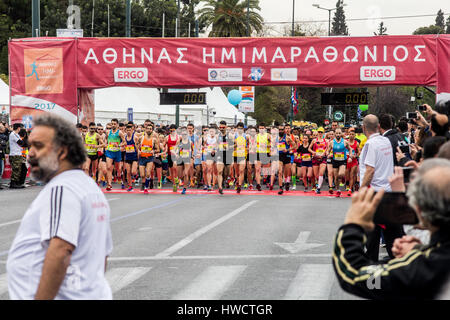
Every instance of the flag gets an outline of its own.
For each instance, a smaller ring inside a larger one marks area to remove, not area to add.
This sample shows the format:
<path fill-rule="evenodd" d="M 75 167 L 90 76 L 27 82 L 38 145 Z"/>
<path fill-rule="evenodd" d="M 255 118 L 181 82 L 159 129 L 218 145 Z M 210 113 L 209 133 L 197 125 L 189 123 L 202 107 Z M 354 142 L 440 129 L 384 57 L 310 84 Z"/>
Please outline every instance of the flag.
<path fill-rule="evenodd" d="M 293 110 L 294 115 L 298 113 L 298 103 L 299 105 L 298 98 L 298 92 L 296 87 L 295 90 L 292 86 L 291 95 L 291 99 Z"/>

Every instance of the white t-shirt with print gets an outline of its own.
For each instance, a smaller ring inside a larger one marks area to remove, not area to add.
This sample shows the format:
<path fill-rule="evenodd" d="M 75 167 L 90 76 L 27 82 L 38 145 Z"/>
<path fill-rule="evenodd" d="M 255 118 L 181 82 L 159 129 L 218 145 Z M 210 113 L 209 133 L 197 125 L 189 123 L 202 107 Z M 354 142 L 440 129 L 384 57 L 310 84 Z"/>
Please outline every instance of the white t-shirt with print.
<path fill-rule="evenodd" d="M 70 243 L 75 246 L 64 280 L 55 299 L 67 300 L 76 299 L 112 299 L 111 289 L 105 277 L 105 257 L 110 255 L 112 251 L 112 240 L 110 226 L 110 210 L 109 205 L 104 195 L 96 183 L 81 170 L 70 170 L 57 175 L 44 187 L 25 213 L 8 255 L 7 268 L 8 287 L 11 299 L 33 299 L 39 284 L 43 265 L 50 239 L 57 237 Z"/>
<path fill-rule="evenodd" d="M 388 138 L 384 137 L 377 133 L 370 136 L 363 148 L 360 155 L 360 181 L 363 181 L 367 165 L 375 168 L 373 177 L 370 186 L 377 191 L 383 189 L 386 191 L 391 191 L 391 187 L 388 179 L 393 175 L 394 171 L 393 155 L 392 147 Z"/>

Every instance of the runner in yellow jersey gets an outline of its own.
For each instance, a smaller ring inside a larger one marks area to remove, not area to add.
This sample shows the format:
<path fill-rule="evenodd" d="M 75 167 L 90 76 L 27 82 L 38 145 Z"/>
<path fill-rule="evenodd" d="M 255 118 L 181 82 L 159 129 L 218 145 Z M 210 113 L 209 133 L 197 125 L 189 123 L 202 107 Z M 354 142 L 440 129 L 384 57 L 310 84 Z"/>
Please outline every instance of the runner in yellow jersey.
<path fill-rule="evenodd" d="M 258 133 L 256 137 L 256 155 L 257 157 L 255 165 L 255 179 L 257 184 L 256 187 L 258 191 L 261 191 L 261 168 L 270 168 L 270 136 L 267 132 L 266 127 L 264 123 L 260 123 L 258 127 Z"/>
<path fill-rule="evenodd" d="M 86 134 L 84 138 L 85 145 L 86 151 L 88 156 L 86 161 L 84 164 L 83 169 L 88 176 L 91 170 L 91 176 L 95 179 L 97 171 L 98 165 L 98 149 L 105 146 L 102 143 L 102 139 L 96 131 L 96 124 L 92 121 L 89 125 L 89 130 Z"/>
<path fill-rule="evenodd" d="M 238 181 L 236 190 L 238 194 L 240 193 L 242 184 L 243 184 L 244 180 L 246 162 L 247 148 L 247 143 L 246 136 L 244 132 L 244 125 L 241 121 L 237 125 L 237 132 L 234 139 L 234 153 L 233 153 L 235 165 L 235 174 L 238 175 L 237 180 Z"/>

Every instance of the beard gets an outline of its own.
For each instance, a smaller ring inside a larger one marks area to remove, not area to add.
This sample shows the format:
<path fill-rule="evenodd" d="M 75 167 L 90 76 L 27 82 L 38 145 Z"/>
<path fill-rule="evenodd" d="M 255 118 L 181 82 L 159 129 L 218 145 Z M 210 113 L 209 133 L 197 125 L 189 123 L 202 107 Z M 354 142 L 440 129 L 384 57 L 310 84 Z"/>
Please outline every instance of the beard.
<path fill-rule="evenodd" d="M 47 183 L 54 175 L 58 171 L 60 167 L 58 157 L 56 152 L 52 151 L 49 155 L 40 159 L 29 158 L 28 163 L 32 166 L 31 171 L 31 175 L 32 179 L 39 182 L 43 182 Z"/>

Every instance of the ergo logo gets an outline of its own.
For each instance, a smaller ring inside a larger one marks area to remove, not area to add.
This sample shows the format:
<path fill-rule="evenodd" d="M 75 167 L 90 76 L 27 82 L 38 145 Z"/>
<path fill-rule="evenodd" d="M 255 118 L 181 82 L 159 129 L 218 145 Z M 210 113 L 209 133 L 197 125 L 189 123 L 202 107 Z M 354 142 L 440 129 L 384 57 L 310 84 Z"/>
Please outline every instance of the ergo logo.
<path fill-rule="evenodd" d="M 395 72 L 396 70 L 394 66 L 364 66 L 360 68 L 360 80 L 363 81 L 394 81 L 395 79 Z"/>
<path fill-rule="evenodd" d="M 147 82 L 148 80 L 148 69 L 146 68 L 115 68 L 114 71 L 114 81 L 117 82 Z"/>

